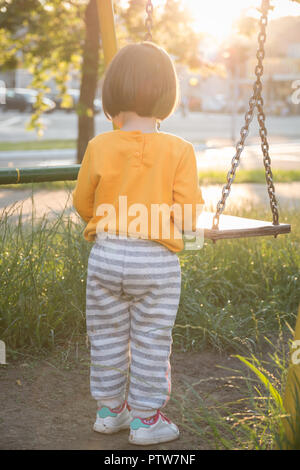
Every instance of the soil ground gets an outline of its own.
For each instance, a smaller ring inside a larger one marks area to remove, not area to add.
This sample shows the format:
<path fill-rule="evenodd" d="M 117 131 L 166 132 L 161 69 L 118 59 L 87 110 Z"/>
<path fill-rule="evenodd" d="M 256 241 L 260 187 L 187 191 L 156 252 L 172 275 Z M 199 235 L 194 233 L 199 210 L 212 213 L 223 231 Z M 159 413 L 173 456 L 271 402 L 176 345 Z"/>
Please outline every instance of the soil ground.
<path fill-rule="evenodd" d="M 26 358 L 0 366 L 0 400 L 2 404 L 0 414 L 0 449 L 83 450 L 139 450 L 143 449 L 170 450 L 197 450 L 214 448 L 214 443 L 189 430 L 189 422 L 183 410 L 187 405 L 191 409 L 194 400 L 191 386 L 207 405 L 220 404 L 237 400 L 243 396 L 237 380 L 235 380 L 237 369 L 241 370 L 241 363 L 235 358 L 209 351 L 191 353 L 173 352 L 171 357 L 172 371 L 172 396 L 164 411 L 179 427 L 181 432 L 179 440 L 159 445 L 142 447 L 128 444 L 128 431 L 122 431 L 112 436 L 97 433 L 92 430 L 96 412 L 96 404 L 90 395 L 89 384 L 88 349 L 70 352 L 65 350 L 60 353 L 60 358 L 50 356 L 46 358 Z"/>

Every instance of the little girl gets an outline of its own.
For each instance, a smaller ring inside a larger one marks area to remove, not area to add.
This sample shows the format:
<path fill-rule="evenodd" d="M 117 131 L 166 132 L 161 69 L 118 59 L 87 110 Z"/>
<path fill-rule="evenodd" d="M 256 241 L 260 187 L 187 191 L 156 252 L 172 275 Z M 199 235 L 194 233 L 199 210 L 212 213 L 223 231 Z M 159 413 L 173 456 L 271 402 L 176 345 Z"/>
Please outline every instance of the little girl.
<path fill-rule="evenodd" d="M 73 195 L 73 205 L 87 224 L 84 234 L 86 240 L 95 242 L 89 255 L 86 297 L 86 319 L 91 348 L 90 386 L 92 395 L 97 401 L 98 409 L 94 430 L 103 433 L 113 433 L 123 429 L 130 429 L 129 442 L 138 445 L 154 444 L 173 440 L 179 437 L 179 429 L 160 411 L 166 404 L 170 395 L 171 385 L 169 360 L 171 351 L 172 333 L 180 298 L 181 276 L 179 260 L 176 253 L 183 249 L 182 233 L 186 230 L 195 231 L 197 210 L 204 203 L 198 183 L 196 160 L 192 144 L 174 135 L 158 131 L 157 124 L 173 113 L 178 101 L 178 82 L 174 66 L 168 54 L 161 48 L 149 42 L 125 46 L 119 51 L 108 67 L 103 85 L 102 98 L 104 113 L 119 129 L 100 134 L 89 141 L 82 163 Z"/>

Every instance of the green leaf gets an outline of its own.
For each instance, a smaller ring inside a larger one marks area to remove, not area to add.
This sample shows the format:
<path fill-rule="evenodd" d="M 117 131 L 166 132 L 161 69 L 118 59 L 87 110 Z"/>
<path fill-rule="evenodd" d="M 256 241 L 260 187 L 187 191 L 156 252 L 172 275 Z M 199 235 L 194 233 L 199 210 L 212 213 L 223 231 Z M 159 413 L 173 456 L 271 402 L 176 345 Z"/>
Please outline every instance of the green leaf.
<path fill-rule="evenodd" d="M 255 366 L 251 363 L 245 358 L 239 355 L 234 356 L 236 357 L 251 369 L 257 376 L 266 388 L 268 390 L 275 401 L 278 407 L 283 411 L 284 411 L 283 403 L 281 395 L 279 393 L 271 383 L 267 377 Z"/>

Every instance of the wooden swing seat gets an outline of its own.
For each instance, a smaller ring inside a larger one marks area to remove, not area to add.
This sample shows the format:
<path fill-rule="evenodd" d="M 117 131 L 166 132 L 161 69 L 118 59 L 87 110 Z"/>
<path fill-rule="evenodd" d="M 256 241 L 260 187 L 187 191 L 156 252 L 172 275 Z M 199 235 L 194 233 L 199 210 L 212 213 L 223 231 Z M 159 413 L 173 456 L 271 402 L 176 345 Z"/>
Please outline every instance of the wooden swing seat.
<path fill-rule="evenodd" d="M 280 234 L 291 233 L 291 225 L 287 224 L 283 224 L 273 225 L 273 223 L 259 220 L 221 214 L 219 220 L 219 229 L 212 229 L 214 213 L 210 212 L 202 212 L 197 221 L 197 230 L 204 229 L 204 238 L 212 240 L 228 239 L 263 236 L 276 236 Z"/>

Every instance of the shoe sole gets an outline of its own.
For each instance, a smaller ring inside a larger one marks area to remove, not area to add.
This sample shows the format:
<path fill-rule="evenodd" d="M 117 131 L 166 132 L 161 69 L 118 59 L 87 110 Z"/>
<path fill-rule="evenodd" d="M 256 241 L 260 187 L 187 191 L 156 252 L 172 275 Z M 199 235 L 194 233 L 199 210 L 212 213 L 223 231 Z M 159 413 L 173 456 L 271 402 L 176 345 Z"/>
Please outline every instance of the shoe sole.
<path fill-rule="evenodd" d="M 162 437 L 150 440 L 148 439 L 136 439 L 129 437 L 129 443 L 137 445 L 150 445 L 162 443 L 169 442 L 173 441 L 179 438 L 180 434 L 178 433 L 177 435 L 170 437 L 165 437 L 167 438 Z"/>

